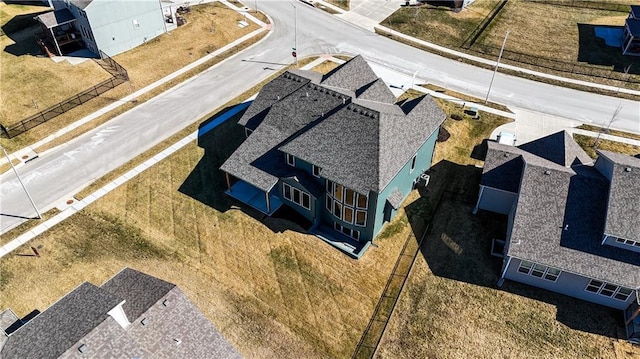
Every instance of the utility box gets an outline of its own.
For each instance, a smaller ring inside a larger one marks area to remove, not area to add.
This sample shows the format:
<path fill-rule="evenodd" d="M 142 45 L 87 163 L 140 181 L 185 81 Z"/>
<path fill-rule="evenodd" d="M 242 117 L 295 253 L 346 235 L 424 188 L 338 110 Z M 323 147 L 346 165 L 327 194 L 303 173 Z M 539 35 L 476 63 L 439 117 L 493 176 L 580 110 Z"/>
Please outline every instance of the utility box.
<path fill-rule="evenodd" d="M 507 145 L 514 146 L 516 141 L 516 137 L 515 134 L 507 132 L 500 132 L 497 136 L 497 141 L 498 143 Z"/>

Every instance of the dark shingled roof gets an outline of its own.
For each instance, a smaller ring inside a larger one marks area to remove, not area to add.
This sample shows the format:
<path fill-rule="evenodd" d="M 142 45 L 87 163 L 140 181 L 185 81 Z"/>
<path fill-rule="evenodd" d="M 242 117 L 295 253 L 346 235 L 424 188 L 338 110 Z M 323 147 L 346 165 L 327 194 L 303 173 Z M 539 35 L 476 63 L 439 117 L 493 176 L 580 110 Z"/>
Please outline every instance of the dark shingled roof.
<path fill-rule="evenodd" d="M 59 356 L 75 343 L 86 335 L 103 321 L 109 317 L 108 312 L 122 302 L 122 298 L 107 292 L 92 284 L 85 282 L 9 336 L 0 353 L 2 358 L 55 358 Z"/>
<path fill-rule="evenodd" d="M 103 284 L 101 288 L 108 292 L 126 300 L 123 308 L 129 320 L 133 320 L 141 315 L 160 299 L 176 286 L 175 285 L 154 277 L 129 268 L 125 268 L 115 276 Z"/>
<path fill-rule="evenodd" d="M 640 159 L 626 155 L 621 154 L 608 151 L 598 150 L 599 155 L 607 159 L 613 163 L 613 170 L 611 180 L 607 210 L 606 223 L 604 233 L 618 237 L 633 240 L 640 241 Z"/>
<path fill-rule="evenodd" d="M 518 146 L 521 149 L 530 153 L 546 159 L 562 166 L 569 167 L 581 164 L 591 164 L 594 162 L 573 139 L 569 133 L 565 131 L 561 131 Z"/>
<path fill-rule="evenodd" d="M 590 166 L 577 166 L 572 169 L 564 168 L 551 168 L 528 163 L 525 158 L 525 163 L 508 251 L 508 255 L 589 277 L 632 288 L 640 287 L 640 254 L 635 252 L 601 244 L 604 222 L 608 183 L 606 179 Z"/>
<path fill-rule="evenodd" d="M 238 123 L 256 129 L 220 168 L 264 191 L 270 190 L 280 178 L 290 175 L 291 168 L 284 163 L 284 152 L 322 168 L 322 176 L 344 185 L 360 193 L 379 192 L 383 189 L 445 119 L 445 114 L 428 95 L 399 105 L 394 104 L 395 99 L 383 82 L 377 78 L 361 56 L 357 56 L 324 76 L 320 84 L 316 84 L 317 76 L 300 77 L 307 74 L 303 71 L 287 72 L 265 86 Z"/>
<path fill-rule="evenodd" d="M 520 184 L 524 158 L 530 163 L 535 163 L 552 168 L 591 164 L 593 160 L 586 154 L 566 131 L 561 131 L 521 145 L 516 147 L 491 141 L 489 143 L 481 180 L 481 185 L 516 193 Z"/>
<path fill-rule="evenodd" d="M 74 16 L 68 9 L 64 8 L 59 10 L 52 11 L 36 16 L 35 19 L 41 22 L 48 29 L 71 22 L 76 20 Z"/>

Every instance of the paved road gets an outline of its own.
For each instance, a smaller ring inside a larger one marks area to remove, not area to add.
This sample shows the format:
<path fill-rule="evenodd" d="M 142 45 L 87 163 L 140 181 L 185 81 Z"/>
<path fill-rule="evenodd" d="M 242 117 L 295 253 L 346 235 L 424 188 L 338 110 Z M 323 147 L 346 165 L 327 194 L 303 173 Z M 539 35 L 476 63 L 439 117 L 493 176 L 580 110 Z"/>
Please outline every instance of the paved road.
<path fill-rule="evenodd" d="M 297 48 L 300 55 L 327 53 L 359 53 L 370 61 L 410 75 L 418 71 L 417 78 L 478 96 L 484 97 L 492 72 L 433 55 L 368 32 L 299 2 L 281 0 L 275 1 L 262 0 L 259 5 L 260 9 L 270 14 L 274 22 L 272 33 L 267 39 L 197 77 L 147 102 L 61 147 L 49 152 L 18 170 L 39 207 L 46 210 L 76 191 L 119 166 L 243 92 L 292 60 L 291 49 L 294 45 L 294 3 L 297 9 Z M 607 123 L 618 106 L 623 105 L 611 127 L 640 133 L 640 103 L 585 93 L 498 74 L 494 82 L 491 100 L 559 116 L 597 124 Z M 13 174 L 8 172 L 0 178 L 0 233 L 22 222 L 34 212 Z"/>

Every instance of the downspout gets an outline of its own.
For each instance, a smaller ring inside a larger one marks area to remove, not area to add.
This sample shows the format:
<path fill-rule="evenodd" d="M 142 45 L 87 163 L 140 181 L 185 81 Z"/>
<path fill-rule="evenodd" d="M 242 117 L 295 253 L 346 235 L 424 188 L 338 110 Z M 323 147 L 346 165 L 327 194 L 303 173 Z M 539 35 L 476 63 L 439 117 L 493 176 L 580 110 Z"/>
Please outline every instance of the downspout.
<path fill-rule="evenodd" d="M 265 191 L 266 201 L 266 203 L 267 215 L 270 211 L 270 202 L 269 195 L 268 191 Z"/>
<path fill-rule="evenodd" d="M 479 208 L 480 201 L 482 197 L 483 191 L 485 187 L 485 186 L 480 185 L 480 189 L 478 199 L 476 205 L 473 210 L 472 213 L 472 214 L 476 215 Z"/>
<path fill-rule="evenodd" d="M 507 262 L 503 270 L 500 278 L 496 285 L 501 288 L 505 280 L 505 275 L 508 268 L 510 264 L 512 258 L 510 255 L 507 260 Z"/>
<path fill-rule="evenodd" d="M 225 172 L 225 175 L 227 187 L 228 191 L 231 192 L 231 190 L 229 174 Z"/>

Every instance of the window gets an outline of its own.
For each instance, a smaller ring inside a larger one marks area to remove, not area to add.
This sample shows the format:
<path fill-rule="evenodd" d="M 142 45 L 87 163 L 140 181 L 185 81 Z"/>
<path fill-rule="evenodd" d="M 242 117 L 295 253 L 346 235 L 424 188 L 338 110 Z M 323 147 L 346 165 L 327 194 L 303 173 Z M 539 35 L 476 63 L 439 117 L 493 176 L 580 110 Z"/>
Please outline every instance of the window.
<path fill-rule="evenodd" d="M 285 154 L 286 159 L 286 163 L 291 166 L 295 166 L 295 157 L 287 153 L 288 154 Z"/>
<path fill-rule="evenodd" d="M 360 231 L 343 226 L 340 224 L 336 222 L 334 222 L 334 229 L 339 232 L 343 233 L 343 234 L 356 240 L 359 240 L 360 235 Z"/>
<path fill-rule="evenodd" d="M 587 291 L 596 294 L 611 298 L 612 297 L 618 300 L 625 301 L 629 298 L 633 291 L 631 289 L 597 280 L 591 280 L 585 289 Z"/>
<path fill-rule="evenodd" d="M 250 128 L 245 128 L 245 136 L 248 137 L 252 134 L 253 130 L 249 129 Z"/>
<path fill-rule="evenodd" d="M 342 220 L 345 222 L 359 226 L 366 226 L 367 216 L 368 197 L 360 194 L 351 189 L 334 182 L 327 180 L 326 183 L 326 209 L 330 212 L 337 218 Z"/>
<path fill-rule="evenodd" d="M 555 268 L 542 265 L 527 261 L 521 261 L 521 262 L 518 268 L 518 272 L 536 277 L 545 279 L 553 282 L 557 281 L 558 278 L 561 272 L 560 270 Z"/>
<path fill-rule="evenodd" d="M 616 240 L 616 242 L 630 246 L 640 247 L 640 242 L 626 239 L 617 237 Z"/>
<path fill-rule="evenodd" d="M 320 167 L 313 165 L 312 166 L 312 172 L 313 176 L 320 178 L 321 169 Z"/>
<path fill-rule="evenodd" d="M 410 172 L 413 172 L 415 168 L 417 155 L 414 155 L 412 159 L 411 164 Z"/>
<path fill-rule="evenodd" d="M 297 204 L 300 206 L 309 210 L 311 209 L 310 202 L 310 195 L 307 193 L 289 185 L 289 184 L 283 182 L 283 194 L 284 198 Z"/>

